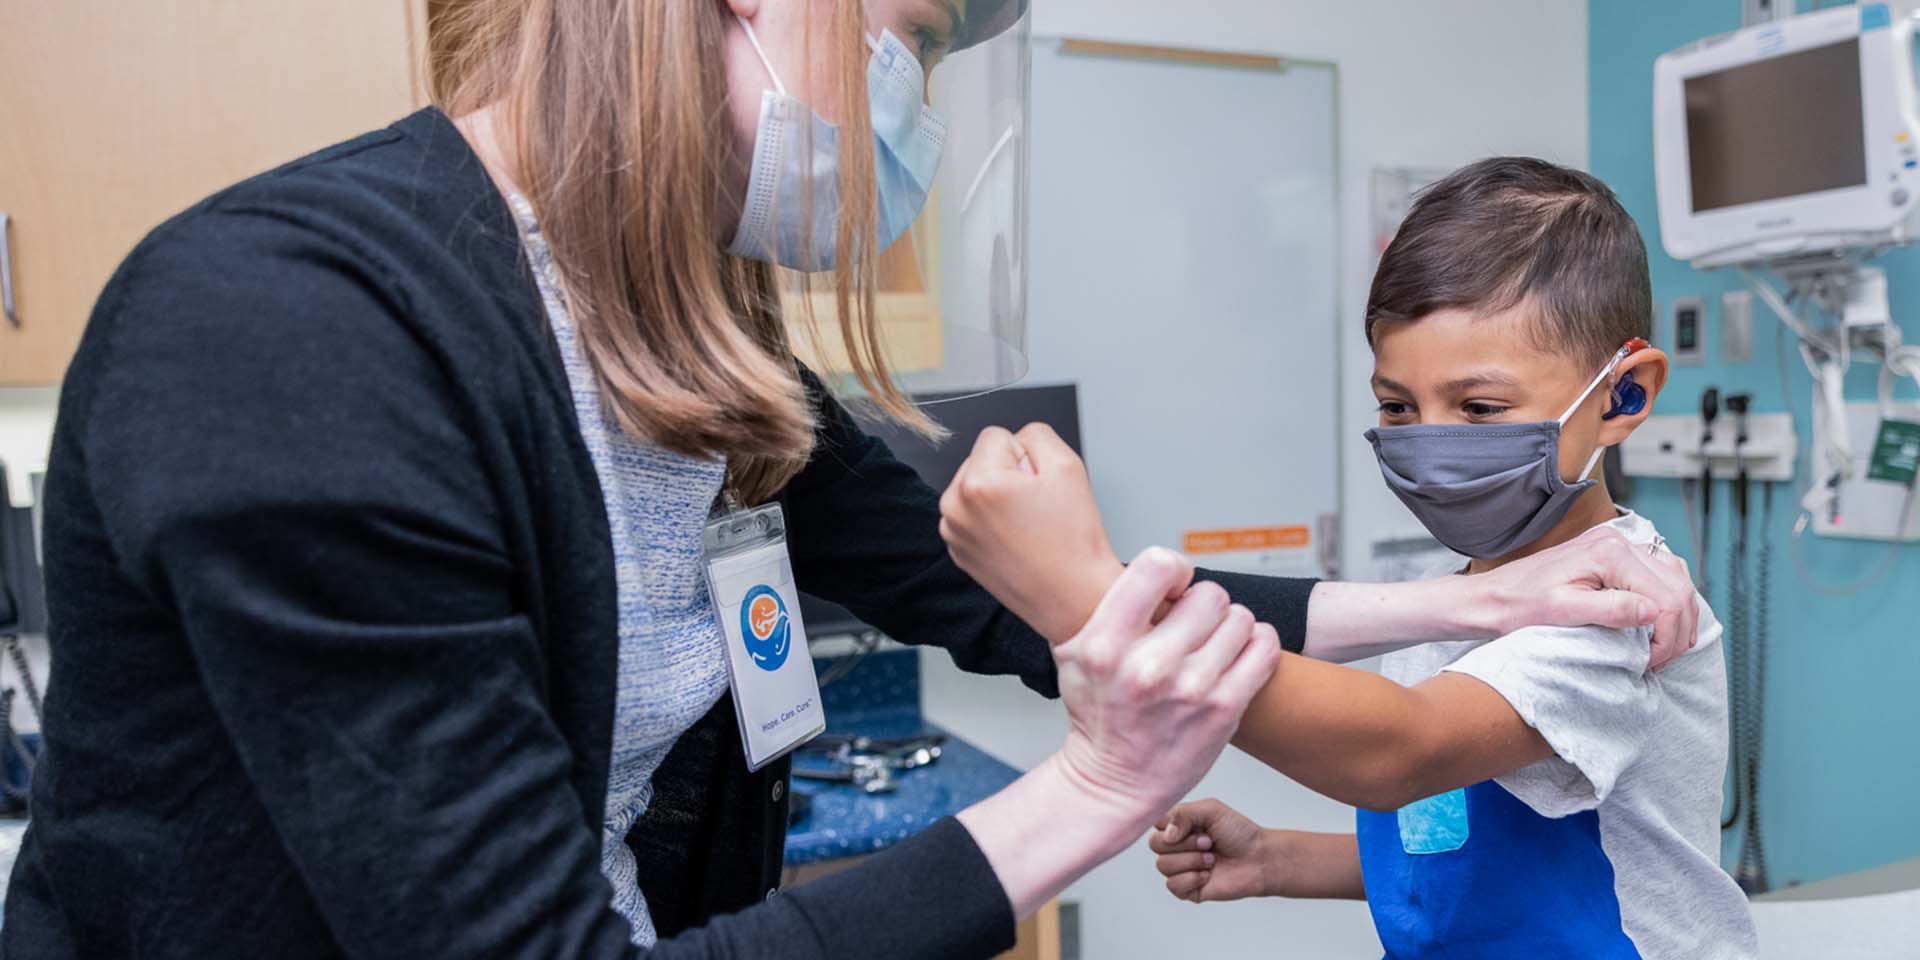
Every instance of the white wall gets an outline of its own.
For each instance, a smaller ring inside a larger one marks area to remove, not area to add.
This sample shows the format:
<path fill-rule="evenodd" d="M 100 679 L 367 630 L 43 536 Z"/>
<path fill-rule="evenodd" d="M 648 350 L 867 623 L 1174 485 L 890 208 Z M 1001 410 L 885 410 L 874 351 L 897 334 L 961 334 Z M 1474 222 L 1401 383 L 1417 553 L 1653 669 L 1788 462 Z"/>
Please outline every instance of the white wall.
<path fill-rule="evenodd" d="M 1451 168 L 1494 153 L 1527 154 L 1584 167 L 1587 156 L 1586 3 L 1581 0 L 1209 0 L 1173 4 L 1156 0 L 1038 0 L 1032 5 L 1035 32 L 1156 44 L 1277 54 L 1335 61 L 1340 69 L 1341 119 L 1343 346 L 1346 514 L 1343 550 L 1350 573 L 1365 573 L 1369 544 L 1378 536 L 1422 532 L 1383 487 L 1370 449 L 1359 435 L 1374 421 L 1374 403 L 1365 387 L 1372 363 L 1360 327 L 1373 264 L 1369 223 L 1369 172 L 1382 165 Z"/>
<path fill-rule="evenodd" d="M 1176 4 L 1158 0 L 1039 0 L 1032 6 L 1036 33 L 1334 60 L 1340 70 L 1343 312 L 1344 553 L 1350 575 L 1366 575 L 1370 543 L 1378 537 L 1419 533 L 1419 528 L 1385 489 L 1362 433 L 1374 420 L 1374 405 L 1365 386 L 1372 364 L 1359 326 L 1373 266 L 1369 221 L 1369 172 L 1379 166 L 1452 167 L 1494 153 L 1523 153 L 1583 166 L 1587 155 L 1586 3 L 1581 0 L 1214 0 Z M 1082 956 L 1091 960 L 1179 956 L 1304 957 L 1379 955 L 1364 905 L 1272 901 L 1198 906 L 1176 902 L 1162 890 L 1143 844 L 1078 883 L 1067 896 L 1082 903 Z M 1066 725 L 1058 705 L 1040 701 L 1011 680 L 966 677 L 938 653 L 924 657 L 925 702 L 929 717 L 1019 766 L 1034 764 L 1059 742 Z M 1195 793 L 1220 796 L 1279 825 L 1326 831 L 1351 830 L 1351 812 L 1231 752 Z"/>

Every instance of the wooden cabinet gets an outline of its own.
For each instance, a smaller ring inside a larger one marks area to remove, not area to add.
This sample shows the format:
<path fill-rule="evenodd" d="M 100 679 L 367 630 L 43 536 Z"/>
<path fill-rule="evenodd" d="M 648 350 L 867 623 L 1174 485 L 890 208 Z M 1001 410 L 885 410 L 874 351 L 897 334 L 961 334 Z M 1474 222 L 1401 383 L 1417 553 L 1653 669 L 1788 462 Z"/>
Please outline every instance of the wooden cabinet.
<path fill-rule="evenodd" d="M 994 960 L 1061 960 L 1063 943 L 1060 902 L 1056 899 L 1047 902 L 1034 914 L 1016 924 L 1016 945 Z M 788 889 L 829 877 L 865 862 L 870 856 L 861 855 L 820 862 L 786 870 L 781 887 Z"/>
<path fill-rule="evenodd" d="M 882 340 L 891 369 L 896 374 L 939 370 L 945 360 L 938 282 L 938 205 L 932 198 L 909 233 L 877 257 L 875 308 Z M 783 272 L 781 280 L 790 340 L 798 357 L 817 372 L 829 375 L 845 375 L 852 369 L 838 327 L 839 315 L 830 275 L 820 275 L 807 284 L 796 275 Z M 819 337 L 817 344 L 808 338 L 803 318 L 810 305 L 816 319 Z M 803 297 L 792 292 L 805 285 L 809 292 Z"/>
<path fill-rule="evenodd" d="M 15 322 L 0 319 L 0 385 L 48 384 L 62 376 L 100 290 L 126 252 L 154 225 L 219 188 L 339 140 L 388 124 L 425 102 L 421 58 L 426 29 L 418 0 L 0 0 L 0 213 L 6 214 Z"/>

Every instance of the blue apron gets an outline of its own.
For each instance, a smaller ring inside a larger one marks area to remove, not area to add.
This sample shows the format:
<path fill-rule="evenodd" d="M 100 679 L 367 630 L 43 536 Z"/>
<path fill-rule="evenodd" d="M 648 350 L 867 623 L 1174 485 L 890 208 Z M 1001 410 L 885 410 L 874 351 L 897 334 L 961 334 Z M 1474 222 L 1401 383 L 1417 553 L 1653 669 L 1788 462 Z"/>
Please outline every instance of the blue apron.
<path fill-rule="evenodd" d="M 1540 816 L 1491 780 L 1417 802 L 1394 812 L 1357 811 L 1357 835 L 1367 897 L 1378 934 L 1390 960 L 1499 958 L 1636 958 L 1640 956 L 1623 929 L 1612 865 L 1602 848 L 1597 811 L 1556 819 Z"/>

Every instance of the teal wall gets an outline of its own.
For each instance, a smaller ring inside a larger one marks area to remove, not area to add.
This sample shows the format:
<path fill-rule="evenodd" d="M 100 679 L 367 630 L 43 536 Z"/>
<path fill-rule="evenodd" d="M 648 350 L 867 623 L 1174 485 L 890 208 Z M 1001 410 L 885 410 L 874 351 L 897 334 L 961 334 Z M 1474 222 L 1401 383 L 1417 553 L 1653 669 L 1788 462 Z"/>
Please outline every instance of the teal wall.
<path fill-rule="evenodd" d="M 1811 881 L 1920 855 L 1920 545 L 1901 546 L 1891 573 L 1868 589 L 1839 594 L 1808 583 L 1847 585 L 1878 570 L 1891 549 L 1884 543 L 1791 536 L 1803 477 L 1774 491 L 1775 516 L 1766 534 L 1774 547 L 1772 621 L 1760 812 L 1773 885 Z M 1740 26 L 1740 0 L 1589 0 L 1591 170 L 1615 188 L 1646 234 L 1656 302 L 1697 295 L 1709 303 L 1708 363 L 1676 371 L 1655 413 L 1697 413 L 1700 393 L 1709 386 L 1754 393 L 1759 412 L 1792 411 L 1803 447 L 1810 438 L 1811 380 L 1789 345 L 1785 398 L 1775 349 L 1777 321 L 1756 301 L 1754 360 L 1736 365 L 1718 360 L 1718 296 L 1741 285 L 1737 273 L 1696 271 L 1665 256 L 1659 242 L 1651 141 L 1652 67 L 1657 55 L 1696 39 Z M 1906 249 L 1881 258 L 1889 273 L 1894 311 L 1911 342 L 1920 341 L 1920 249 Z M 1642 480 L 1633 487 L 1632 506 L 1650 516 L 1679 546 L 1687 524 L 1678 481 Z M 1729 513 L 1722 483 L 1712 548 L 1716 607 L 1723 606 Z M 1877 367 L 1857 368 L 1849 384 L 1849 399 L 1871 400 Z M 1735 849 L 1730 836 L 1725 855 L 1730 865 Z"/>

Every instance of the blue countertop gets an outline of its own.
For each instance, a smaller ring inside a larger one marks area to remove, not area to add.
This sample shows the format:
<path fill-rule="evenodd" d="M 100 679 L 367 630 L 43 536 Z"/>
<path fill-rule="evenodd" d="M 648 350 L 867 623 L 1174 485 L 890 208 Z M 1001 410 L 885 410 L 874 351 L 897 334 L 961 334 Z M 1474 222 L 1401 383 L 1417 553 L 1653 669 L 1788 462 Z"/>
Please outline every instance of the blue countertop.
<path fill-rule="evenodd" d="M 938 762 L 897 774 L 897 791 L 870 795 L 854 785 L 793 778 L 793 793 L 812 797 L 809 813 L 785 835 L 785 864 L 795 866 L 879 851 L 911 836 L 940 819 L 952 815 L 1014 782 L 1020 772 L 949 733 Z M 881 738 L 899 738 L 947 732 L 922 720 L 917 709 L 850 714 L 839 720 L 829 715 L 829 731 Z M 796 759 L 795 770 L 803 769 L 803 761 Z"/>
<path fill-rule="evenodd" d="M 947 735 L 939 760 L 926 766 L 898 773 L 895 792 L 871 795 L 851 784 L 792 778 L 793 793 L 811 797 L 809 813 L 790 828 L 785 841 L 785 864 L 790 867 L 876 852 L 901 841 L 1009 785 L 1021 772 L 923 719 L 918 702 L 917 661 L 910 650 L 875 655 L 849 678 L 844 688 L 823 690 L 829 732 L 889 739 L 938 734 Z M 808 758 L 799 754 L 794 763 L 796 774 L 808 766 Z"/>

